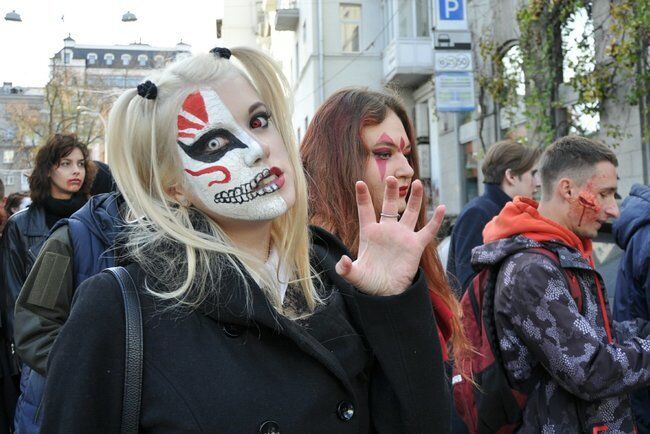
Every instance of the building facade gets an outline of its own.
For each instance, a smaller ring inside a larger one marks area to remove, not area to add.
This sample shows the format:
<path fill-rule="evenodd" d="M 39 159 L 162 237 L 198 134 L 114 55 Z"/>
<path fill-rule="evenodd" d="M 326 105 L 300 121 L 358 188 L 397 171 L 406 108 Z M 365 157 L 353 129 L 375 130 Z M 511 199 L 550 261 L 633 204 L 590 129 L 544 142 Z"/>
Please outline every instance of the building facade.
<path fill-rule="evenodd" d="M 524 79 L 521 75 L 521 100 L 511 106 L 501 106 L 485 92 L 481 93 L 475 72 L 475 110 L 462 112 L 436 112 L 434 54 L 435 8 L 440 2 L 432 0 L 345 0 L 341 1 L 311 0 L 242 0 L 226 2 L 223 21 L 224 41 L 228 37 L 226 24 L 246 3 L 248 24 L 237 27 L 251 30 L 245 38 L 239 34 L 242 43 L 249 44 L 254 36 L 257 45 L 279 60 L 294 89 L 294 125 L 296 136 L 300 139 L 318 106 L 334 91 L 345 86 L 359 85 L 377 88 L 388 86 L 398 91 L 406 105 L 415 127 L 423 181 L 434 203 L 444 203 L 450 215 L 458 214 L 467 202 L 483 192 L 481 159 L 488 147 L 499 140 L 526 134 L 523 100 Z M 519 0 L 489 0 L 484 2 L 452 1 L 466 11 L 473 66 L 477 70 L 490 67 L 482 57 L 481 44 L 486 34 L 490 34 L 510 69 L 517 64 L 519 32 L 516 13 L 526 3 Z M 599 116 L 584 118 L 585 134 L 612 143 L 603 124 L 621 124 L 626 132 L 615 149 L 620 161 L 620 191 L 624 196 L 634 182 L 648 183 L 649 151 L 644 149 L 639 107 L 605 101 Z M 585 14 L 583 26 L 593 25 L 596 61 L 601 61 L 604 55 L 602 47 L 607 38 L 609 1 L 593 0 L 591 15 L 601 21 L 593 22 Z M 566 83 L 559 89 L 565 111 L 576 116 L 575 94 Z M 564 42 L 567 52 L 571 51 L 571 42 Z M 533 143 L 543 147 L 549 143 Z"/>
<path fill-rule="evenodd" d="M 181 59 L 190 55 L 190 45 L 180 42 L 175 47 L 156 47 L 141 43 L 125 45 L 79 45 L 72 37 L 68 36 L 64 41 L 63 46 L 50 60 L 51 76 L 48 84 L 52 97 L 48 99 L 48 110 L 61 119 L 63 130 L 76 132 L 80 138 L 90 146 L 92 159 L 105 160 L 105 142 L 104 138 L 107 115 L 113 102 L 124 89 L 137 87 L 153 70 L 162 68 L 173 61 Z M 66 95 L 63 105 L 53 103 L 58 95 Z M 63 121 L 70 118 L 71 122 Z"/>
<path fill-rule="evenodd" d="M 4 82 L 0 91 L 0 178 L 4 181 L 6 195 L 19 191 L 24 191 L 28 189 L 27 178 L 33 149 L 38 142 L 38 138 L 30 134 L 23 134 L 22 130 L 26 127 L 19 122 L 29 122 L 29 116 L 44 117 L 44 88 L 15 86 L 10 82 Z"/>

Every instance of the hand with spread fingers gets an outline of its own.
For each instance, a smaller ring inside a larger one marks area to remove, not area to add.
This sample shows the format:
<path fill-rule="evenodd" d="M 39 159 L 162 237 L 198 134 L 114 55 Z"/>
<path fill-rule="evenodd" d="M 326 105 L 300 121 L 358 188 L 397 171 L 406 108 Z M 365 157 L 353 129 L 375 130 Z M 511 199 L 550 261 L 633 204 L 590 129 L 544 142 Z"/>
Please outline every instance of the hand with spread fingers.
<path fill-rule="evenodd" d="M 411 184 L 411 193 L 405 210 L 400 218 L 398 212 L 398 183 L 396 177 L 388 176 L 386 180 L 386 187 L 379 221 L 378 223 L 368 188 L 363 181 L 356 182 L 356 197 L 360 227 L 358 258 L 354 261 L 344 255 L 336 265 L 336 272 L 365 294 L 384 296 L 401 294 L 410 286 L 417 271 L 423 250 L 429 243 L 433 242 L 443 220 L 445 209 L 443 205 L 437 207 L 432 218 L 425 227 L 418 231 L 414 231 L 423 198 L 423 185 L 418 179 Z"/>

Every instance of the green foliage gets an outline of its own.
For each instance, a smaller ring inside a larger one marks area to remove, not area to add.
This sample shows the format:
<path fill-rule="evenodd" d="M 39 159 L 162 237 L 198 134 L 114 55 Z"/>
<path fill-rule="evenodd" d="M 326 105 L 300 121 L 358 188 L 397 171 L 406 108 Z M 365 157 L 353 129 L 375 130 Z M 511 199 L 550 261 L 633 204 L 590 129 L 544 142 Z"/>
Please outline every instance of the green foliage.
<path fill-rule="evenodd" d="M 650 40 L 650 0 L 618 0 L 610 2 L 609 15 L 596 30 L 604 31 L 604 55 L 597 59 L 595 53 L 593 24 L 580 29 L 575 22 L 578 14 L 585 10 L 591 15 L 591 2 L 587 0 L 528 0 L 517 12 L 517 23 L 520 31 L 518 56 L 504 59 L 505 50 L 497 46 L 491 35 L 483 35 L 479 42 L 479 53 L 490 70 L 478 71 L 478 83 L 482 90 L 488 93 L 499 106 L 506 109 L 506 117 L 513 121 L 517 111 L 523 111 L 529 141 L 544 145 L 569 131 L 584 132 L 576 114 L 593 115 L 600 114 L 606 101 L 636 105 L 643 102 L 644 120 L 649 117 L 650 75 L 648 47 Z M 626 136 L 621 125 L 600 125 L 608 137 L 617 141 Z M 565 113 L 561 93 L 567 90 L 575 92 L 574 112 Z M 572 55 L 567 56 L 567 44 L 562 43 L 562 35 L 570 31 L 573 45 Z M 521 92 L 522 72 L 525 77 L 525 96 Z M 573 71 L 565 81 L 564 69 Z"/>

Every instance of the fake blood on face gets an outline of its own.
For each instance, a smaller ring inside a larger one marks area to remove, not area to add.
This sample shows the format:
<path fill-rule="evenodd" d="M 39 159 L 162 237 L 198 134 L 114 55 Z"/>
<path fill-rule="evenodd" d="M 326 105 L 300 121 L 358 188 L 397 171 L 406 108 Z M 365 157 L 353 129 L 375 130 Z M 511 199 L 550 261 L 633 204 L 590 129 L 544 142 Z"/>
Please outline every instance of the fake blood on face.
<path fill-rule="evenodd" d="M 579 194 L 577 202 L 582 209 L 579 221 L 577 226 L 581 226 L 586 212 L 589 210 L 591 214 L 597 215 L 601 211 L 601 207 L 596 197 L 592 192 L 588 191 L 583 191 Z"/>

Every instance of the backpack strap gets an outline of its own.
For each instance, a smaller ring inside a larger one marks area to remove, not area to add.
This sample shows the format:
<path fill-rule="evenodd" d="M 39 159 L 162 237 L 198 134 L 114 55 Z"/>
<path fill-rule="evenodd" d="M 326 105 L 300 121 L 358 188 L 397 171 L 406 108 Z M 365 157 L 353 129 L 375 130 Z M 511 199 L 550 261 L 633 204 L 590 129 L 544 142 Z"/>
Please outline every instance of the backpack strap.
<path fill-rule="evenodd" d="M 121 434 L 130 434 L 138 432 L 141 400 L 143 357 L 143 341 L 142 318 L 139 296 L 134 282 L 126 267 L 113 267 L 105 270 L 113 275 L 120 287 L 124 301 L 126 333 L 125 340 L 125 369 L 121 427 Z"/>
<path fill-rule="evenodd" d="M 582 289 L 576 275 L 572 272 L 561 267 L 568 284 L 571 295 L 576 303 L 579 312 L 583 315 L 583 296 Z M 534 247 L 526 250 L 541 254 L 553 260 L 553 262 L 559 265 L 560 263 L 558 255 L 554 252 L 548 249 L 540 247 Z"/>

